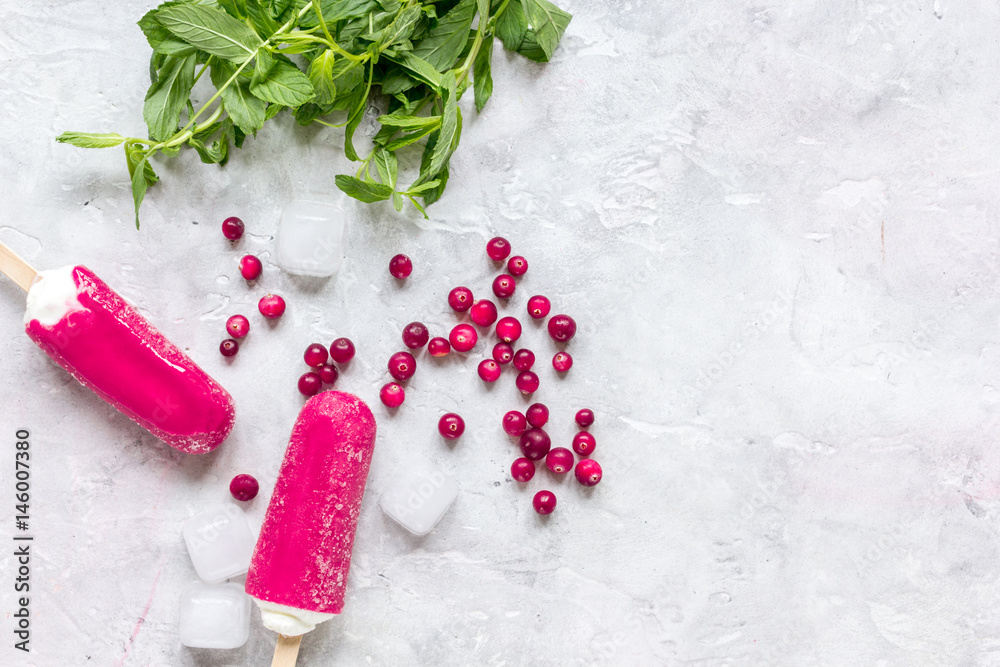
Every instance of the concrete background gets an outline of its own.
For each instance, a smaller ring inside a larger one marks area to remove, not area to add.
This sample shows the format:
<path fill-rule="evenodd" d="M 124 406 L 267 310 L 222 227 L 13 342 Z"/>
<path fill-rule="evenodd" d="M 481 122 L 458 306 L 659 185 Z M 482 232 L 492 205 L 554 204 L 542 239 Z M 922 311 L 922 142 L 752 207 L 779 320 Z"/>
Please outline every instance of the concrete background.
<path fill-rule="evenodd" d="M 141 231 L 133 229 L 129 186 L 120 150 L 83 151 L 53 141 L 65 129 L 141 134 L 148 48 L 135 22 L 154 2 L 21 2 L 0 7 L 0 237 L 42 269 L 80 261 L 104 277 L 234 394 L 239 414 L 233 437 L 212 456 L 185 457 L 153 439 L 70 379 L 22 335 L 23 294 L 0 280 L 0 440 L 5 441 L 0 535 L 13 532 L 13 432 L 30 428 L 33 460 L 33 653 L 12 650 L 14 561 L 5 547 L 0 561 L 5 665 L 266 665 L 276 639 L 255 620 L 247 646 L 233 652 L 185 649 L 177 641 L 178 593 L 195 576 L 179 534 L 182 520 L 228 497 L 228 482 L 237 472 L 257 475 L 263 491 L 247 510 L 258 526 L 301 398 L 294 389 L 305 345 L 350 335 L 360 353 L 337 386 L 366 398 L 379 418 L 379 439 L 358 531 L 345 614 L 304 638 L 299 665 L 1000 665 L 998 384 L 998 127 L 1000 7 L 985 0 L 928 0 L 760 3 L 561 0 L 574 17 L 554 62 L 543 67 L 496 50 L 494 97 L 480 116 L 469 109 L 447 192 L 428 221 L 381 206 L 352 208 L 345 269 L 330 281 L 292 279 L 270 262 L 280 210 L 293 197 L 334 194 L 333 176 L 348 170 L 338 130 L 297 127 L 286 114 L 270 124 L 223 168 L 201 165 L 192 152 L 156 165 L 163 181 L 148 194 Z M 509 479 L 515 448 L 498 427 L 503 411 L 524 405 L 509 374 L 487 389 L 475 375 L 475 359 L 420 360 L 405 405 L 390 416 L 376 398 L 402 325 L 419 318 L 440 334 L 455 323 L 444 297 L 458 283 L 484 294 L 495 271 L 482 249 L 493 234 L 504 234 L 531 265 L 508 310 L 520 314 L 529 295 L 542 292 L 579 323 L 572 372 L 560 380 L 547 364 L 555 347 L 530 323 L 524 341 L 535 349 L 556 443 L 568 445 L 577 407 L 592 407 L 604 481 L 590 492 L 541 470 L 524 489 Z M 384 516 L 375 501 L 390 478 L 410 458 L 428 459 L 459 478 L 460 497 L 433 534 L 412 538 Z M 252 317 L 251 338 L 230 364 L 216 352 L 226 317 L 238 311 Z M 289 312 L 272 328 L 253 315 L 257 298 L 267 290 L 286 296 Z M 469 431 L 452 446 L 435 433 L 440 412 L 462 413 Z M 235 268 L 244 252 L 260 253 L 266 269 L 258 285 L 247 287 Z M 387 261 L 397 251 L 413 257 L 415 272 L 402 288 L 387 275 Z M 234 250 L 218 231 L 225 216 L 241 215 L 250 232 Z M 534 515 L 530 495 L 547 486 L 560 504 L 547 520 Z"/>

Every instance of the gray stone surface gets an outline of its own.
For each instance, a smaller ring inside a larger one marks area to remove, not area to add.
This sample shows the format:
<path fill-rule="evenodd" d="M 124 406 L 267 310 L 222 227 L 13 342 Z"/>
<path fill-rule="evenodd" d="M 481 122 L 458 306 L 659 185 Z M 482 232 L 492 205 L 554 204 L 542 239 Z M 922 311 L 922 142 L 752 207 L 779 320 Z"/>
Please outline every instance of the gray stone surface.
<path fill-rule="evenodd" d="M 916 665 L 991 665 L 1000 662 L 998 603 L 998 317 L 998 10 L 996 2 L 943 0 L 759 3 L 562 0 L 575 16 L 554 62 L 545 67 L 495 52 L 495 97 L 479 117 L 469 108 L 450 186 L 428 221 L 383 207 L 355 207 L 348 228 L 349 257 L 336 280 L 318 281 L 284 276 L 270 260 L 280 208 L 290 198 L 333 193 L 333 175 L 348 170 L 337 130 L 299 128 L 285 115 L 269 125 L 222 169 L 201 165 L 193 153 L 156 165 L 164 182 L 150 192 L 137 233 L 121 152 L 79 150 L 53 142 L 64 129 L 141 134 L 148 48 L 134 22 L 153 2 L 20 2 L 0 6 L 0 237 L 41 268 L 85 262 L 232 391 L 239 409 L 235 434 L 212 456 L 183 456 L 150 437 L 70 379 L 22 335 L 22 293 L 0 279 L 0 431 L 4 458 L 0 535 L 13 533 L 13 433 L 29 427 L 33 445 L 33 652 L 26 657 L 10 648 L 15 560 L 0 555 L 5 665 L 268 665 L 275 638 L 254 619 L 249 643 L 234 652 L 182 648 L 177 637 L 179 591 L 195 577 L 179 533 L 183 520 L 228 498 L 227 481 L 243 471 L 259 477 L 263 493 L 246 508 L 258 527 L 301 399 L 294 389 L 306 344 L 348 334 L 360 352 L 337 386 L 366 398 L 379 418 L 378 443 L 359 527 L 345 613 L 304 639 L 299 665 Z M 509 375 L 485 388 L 472 361 L 421 359 L 403 408 L 389 416 L 376 398 L 402 325 L 419 318 L 440 334 L 455 322 L 444 297 L 458 283 L 485 294 L 494 271 L 482 248 L 495 232 L 507 236 L 532 265 L 508 311 L 522 313 L 527 296 L 543 292 L 579 322 L 572 372 L 559 380 L 547 363 L 555 347 L 530 324 L 525 339 L 537 353 L 555 441 L 568 445 L 575 408 L 592 407 L 604 482 L 590 492 L 541 470 L 525 489 L 508 478 L 515 449 L 498 427 L 504 410 L 524 405 Z M 463 491 L 432 534 L 416 539 L 381 513 L 376 498 L 403 461 L 420 455 L 457 477 Z M 251 338 L 231 364 L 216 352 L 226 317 L 238 311 L 252 317 Z M 252 315 L 264 290 L 287 297 L 288 314 L 273 328 Z M 453 409 L 466 417 L 467 435 L 448 446 L 435 433 L 438 414 Z M 258 286 L 247 287 L 235 269 L 242 252 L 260 253 L 266 266 Z M 233 213 L 245 218 L 250 232 L 235 250 L 220 236 L 219 222 Z M 415 272 L 400 288 L 385 267 L 396 251 L 413 256 Z M 553 488 L 560 505 L 547 520 L 531 511 L 531 493 Z"/>

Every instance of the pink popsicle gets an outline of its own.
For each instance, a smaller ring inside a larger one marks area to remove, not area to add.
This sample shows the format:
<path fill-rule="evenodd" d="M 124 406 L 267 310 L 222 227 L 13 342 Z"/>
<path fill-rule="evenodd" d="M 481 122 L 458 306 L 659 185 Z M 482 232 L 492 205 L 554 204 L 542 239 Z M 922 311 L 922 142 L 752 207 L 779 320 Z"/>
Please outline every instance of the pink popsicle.
<path fill-rule="evenodd" d="M 294 426 L 251 562 L 245 588 L 247 593 L 258 600 L 312 612 L 336 614 L 342 611 L 355 532 L 375 440 L 376 426 L 371 410 L 357 397 L 344 392 L 328 391 L 314 396 L 305 403 Z"/>
<path fill-rule="evenodd" d="M 235 414 L 232 398 L 227 392 L 99 278 L 82 265 L 71 268 L 72 280 L 76 287 L 75 299 L 70 295 L 65 311 L 56 321 L 46 324 L 35 318 L 26 322 L 26 333 L 45 352 L 76 379 L 131 419 L 174 448 L 187 453 L 209 453 L 225 440 L 233 426 Z M 44 280 L 58 281 L 57 272 L 43 272 L 29 291 L 29 314 L 33 290 L 44 290 Z"/>

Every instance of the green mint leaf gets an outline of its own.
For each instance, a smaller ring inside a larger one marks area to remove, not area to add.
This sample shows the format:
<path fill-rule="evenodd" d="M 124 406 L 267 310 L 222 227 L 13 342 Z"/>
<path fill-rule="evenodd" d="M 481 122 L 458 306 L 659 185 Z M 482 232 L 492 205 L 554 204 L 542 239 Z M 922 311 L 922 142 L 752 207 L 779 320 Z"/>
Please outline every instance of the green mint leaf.
<path fill-rule="evenodd" d="M 336 61 L 331 72 L 332 79 L 336 90 L 336 99 L 338 102 L 352 99 L 356 90 L 364 80 L 364 66 L 361 62 L 344 58 Z"/>
<path fill-rule="evenodd" d="M 146 13 L 137 23 L 155 53 L 166 55 L 185 56 L 194 52 L 195 48 L 178 39 L 163 26 L 159 22 L 155 17 L 156 9 Z"/>
<path fill-rule="evenodd" d="M 135 213 L 135 224 L 138 230 L 140 226 L 139 217 L 139 210 L 148 187 L 153 184 L 158 180 L 149 162 L 147 157 L 144 156 L 136 163 L 131 172 L 132 176 L 131 181 Z"/>
<path fill-rule="evenodd" d="M 345 156 L 352 161 L 357 161 L 360 159 L 353 144 L 353 135 L 364 116 L 364 111 L 367 101 L 365 88 L 359 87 L 355 93 L 349 99 L 349 107 L 351 115 L 345 128 L 344 139 L 344 144 Z"/>
<path fill-rule="evenodd" d="M 281 26 L 275 21 L 262 0 L 246 0 L 246 10 L 251 23 L 258 34 L 266 38 L 274 34 Z"/>
<path fill-rule="evenodd" d="M 242 19 L 247 17 L 247 8 L 245 0 L 216 0 L 219 6 L 227 12 L 231 16 L 237 19 Z"/>
<path fill-rule="evenodd" d="M 64 132 L 56 138 L 57 142 L 70 144 L 74 146 L 85 148 L 106 148 L 120 145 L 127 138 L 115 133 L 104 134 L 73 132 Z"/>
<path fill-rule="evenodd" d="M 397 192 L 392 192 L 392 204 L 394 208 L 397 212 L 401 212 L 404 204 L 403 199 L 401 194 Z"/>
<path fill-rule="evenodd" d="M 517 49 L 517 53 L 535 62 L 544 63 L 549 61 L 549 57 L 541 47 L 538 42 L 534 30 L 528 28 L 521 43 Z"/>
<path fill-rule="evenodd" d="M 265 122 L 273 118 L 284 109 L 288 107 L 278 104 L 268 104 L 265 111 L 265 117 L 264 115 Z"/>
<path fill-rule="evenodd" d="M 158 141 L 166 140 L 176 132 L 180 113 L 188 100 L 193 85 L 196 56 L 192 54 L 183 58 L 167 57 L 163 66 L 158 73 L 158 79 L 147 91 L 143 109 L 143 116 L 152 138 Z"/>
<path fill-rule="evenodd" d="M 562 10 L 547 0 L 524 0 L 526 15 L 534 31 L 538 45 L 546 55 L 546 60 L 550 60 L 572 18 L 570 14 Z"/>
<path fill-rule="evenodd" d="M 404 135 L 389 142 L 385 147 L 386 150 L 395 151 L 401 148 L 412 144 L 429 135 L 438 128 L 434 125 L 412 133 Z"/>
<path fill-rule="evenodd" d="M 461 0 L 446 14 L 440 18 L 437 25 L 429 33 L 427 37 L 415 45 L 413 54 L 427 61 L 439 72 L 443 72 L 453 67 L 458 56 L 466 46 L 470 29 L 476 10 L 476 0 Z"/>
<path fill-rule="evenodd" d="M 335 182 L 337 187 L 348 195 L 365 203 L 372 203 L 389 199 L 393 192 L 391 188 L 383 184 L 375 183 L 367 183 L 357 178 L 345 175 L 336 175 Z"/>
<path fill-rule="evenodd" d="M 250 90 L 256 97 L 269 102 L 295 107 L 311 100 L 314 94 L 314 89 L 307 76 L 289 61 L 277 60 L 275 65 L 268 73 L 266 79 L 256 84 L 251 84 Z"/>
<path fill-rule="evenodd" d="M 430 205 L 439 200 L 447 184 L 450 174 L 448 165 L 446 164 L 441 170 L 438 175 L 439 183 L 436 187 L 425 191 L 422 196 L 424 200 L 425 205 Z"/>
<path fill-rule="evenodd" d="M 477 111 L 481 111 L 491 96 L 493 89 L 493 82 L 491 74 L 491 65 L 494 41 L 493 37 L 487 37 L 485 43 L 481 45 L 474 61 L 473 73 L 474 81 L 474 94 Z"/>
<path fill-rule="evenodd" d="M 307 103 L 300 106 L 294 110 L 293 115 L 299 125 L 307 126 L 314 122 L 318 117 L 324 113 L 324 109 L 318 105 L 313 103 Z"/>
<path fill-rule="evenodd" d="M 518 50 L 528 28 L 526 16 L 521 0 L 510 0 L 509 4 L 497 18 L 495 32 L 508 51 L 514 52 Z"/>
<path fill-rule="evenodd" d="M 234 124 L 245 134 L 255 134 L 264 125 L 266 103 L 252 94 L 247 83 L 240 75 L 225 89 L 221 88 L 232 76 L 237 69 L 229 62 L 224 60 L 215 60 L 210 67 L 211 79 L 214 86 L 221 91 L 222 104 Z"/>
<path fill-rule="evenodd" d="M 366 17 L 374 11 L 381 8 L 377 0 L 322 0 L 320 5 L 324 20 L 328 25 L 346 19 L 361 17 Z M 310 12 L 304 16 L 298 24 L 304 28 L 316 27 L 319 23 L 314 13 Z"/>
<path fill-rule="evenodd" d="M 411 89 L 418 84 L 408 73 L 399 66 L 393 65 L 387 69 L 380 82 L 382 93 L 388 95 L 395 95 Z M 394 60 L 400 56 L 385 54 L 390 60 Z"/>
<path fill-rule="evenodd" d="M 261 49 L 257 54 L 254 63 L 254 67 L 250 82 L 251 88 L 257 85 L 265 80 L 270 72 L 275 67 L 276 59 L 267 50 Z"/>
<path fill-rule="evenodd" d="M 444 82 L 444 78 L 432 64 L 418 56 L 415 51 L 404 53 L 397 57 L 393 58 L 393 60 L 410 72 L 414 78 L 427 84 L 439 91 L 443 90 L 445 86 Z"/>
<path fill-rule="evenodd" d="M 416 195 L 432 189 L 437 188 L 440 184 L 440 180 L 435 179 L 423 184 L 412 187 L 406 190 L 405 194 L 410 195 Z"/>
<path fill-rule="evenodd" d="M 392 23 L 370 37 L 376 49 L 381 49 L 387 46 L 406 40 L 411 36 L 418 21 L 422 15 L 421 7 L 415 6 L 403 10 Z"/>
<path fill-rule="evenodd" d="M 407 195 L 407 197 L 413 206 L 419 210 L 425 219 L 429 219 L 429 218 L 424 207 L 420 205 L 414 197 Z"/>
<path fill-rule="evenodd" d="M 242 63 L 255 55 L 262 42 L 260 38 L 250 27 L 220 10 L 196 4 L 182 4 L 160 8 L 155 15 L 156 19 L 178 38 L 202 51 L 235 62 Z"/>
<path fill-rule="evenodd" d="M 333 104 L 337 96 L 337 89 L 333 79 L 333 69 L 336 59 L 333 50 L 326 49 L 319 54 L 311 61 L 308 71 L 308 77 L 315 90 L 315 100 L 317 104 L 325 106 Z"/>
<path fill-rule="evenodd" d="M 447 88 L 445 97 L 440 129 L 430 159 L 426 174 L 427 178 L 433 178 L 439 173 L 450 157 L 453 150 L 453 146 L 456 134 L 459 130 L 458 110 L 457 105 L 456 83 L 454 77 L 447 76 Z"/>
<path fill-rule="evenodd" d="M 436 127 L 441 121 L 441 116 L 433 116 L 421 117 L 400 114 L 398 113 L 380 116 L 377 120 L 382 125 L 406 130 L 411 129 L 423 128 L 431 126 Z"/>
<path fill-rule="evenodd" d="M 387 185 L 391 188 L 395 188 L 397 180 L 398 170 L 398 161 L 395 153 L 383 149 L 376 152 L 374 156 L 375 165 L 383 184 Z"/>

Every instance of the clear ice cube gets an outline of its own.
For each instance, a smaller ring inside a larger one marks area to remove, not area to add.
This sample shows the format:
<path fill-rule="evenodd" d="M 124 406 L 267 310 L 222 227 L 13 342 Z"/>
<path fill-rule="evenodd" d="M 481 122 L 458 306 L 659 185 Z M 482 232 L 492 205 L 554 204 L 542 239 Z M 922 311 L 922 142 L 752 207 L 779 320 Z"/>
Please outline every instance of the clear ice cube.
<path fill-rule="evenodd" d="M 429 533 L 445 514 L 458 495 L 458 485 L 455 480 L 428 462 L 421 461 L 408 464 L 391 480 L 388 487 L 381 495 L 380 505 L 386 514 L 412 533 L 422 535 Z"/>
<path fill-rule="evenodd" d="M 232 504 L 226 504 L 200 513 L 183 523 L 182 534 L 196 572 L 203 581 L 211 583 L 219 582 L 233 576 L 247 572 L 255 543 L 254 536 L 247 519 L 242 509 Z"/>
<path fill-rule="evenodd" d="M 249 596 L 245 593 L 242 585 L 234 583 L 214 584 L 195 582 L 186 587 L 181 594 L 179 629 L 179 637 L 182 645 L 197 648 L 234 649 L 241 646 L 247 641 L 249 634 L 251 605 Z"/>
<path fill-rule="evenodd" d="M 283 209 L 277 234 L 277 264 L 287 272 L 298 275 L 325 277 L 333 275 L 340 269 L 344 254 L 345 216 L 342 200 L 337 203 L 314 201 L 301 199 L 292 201 Z"/>

